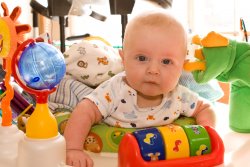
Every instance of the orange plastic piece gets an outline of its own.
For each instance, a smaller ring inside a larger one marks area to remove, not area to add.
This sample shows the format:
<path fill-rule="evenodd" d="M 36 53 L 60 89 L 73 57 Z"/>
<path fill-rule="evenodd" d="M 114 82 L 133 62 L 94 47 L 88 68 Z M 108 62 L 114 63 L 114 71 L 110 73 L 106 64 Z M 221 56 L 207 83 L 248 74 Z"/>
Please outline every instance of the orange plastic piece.
<path fill-rule="evenodd" d="M 6 69 L 5 82 L 6 92 L 6 96 L 3 98 L 1 106 L 2 108 L 2 126 L 8 126 L 12 125 L 12 113 L 11 109 L 10 104 L 11 101 L 14 96 L 14 92 L 13 88 L 10 84 L 11 72 L 11 66 L 8 64 L 11 64 L 11 60 L 8 56 L 8 58 L 6 58 Z"/>
<path fill-rule="evenodd" d="M 228 38 L 225 37 L 221 35 L 220 34 L 213 31 L 209 33 L 208 33 L 206 37 L 204 37 L 201 41 L 202 46 L 207 47 L 217 47 L 228 46 L 229 42 Z"/>
<path fill-rule="evenodd" d="M 201 60 L 204 60 L 205 58 L 202 52 L 202 51 L 201 47 L 200 49 L 196 49 L 194 54 L 196 55 L 194 55 L 197 59 Z"/>
<path fill-rule="evenodd" d="M 1 41 L 2 45 L 2 48 L 0 53 L 0 57 L 4 57 L 3 66 L 6 73 L 4 83 L 5 81 L 6 93 L 6 94 L 2 100 L 2 105 L 1 103 L 2 111 L 2 126 L 8 126 L 12 125 L 12 113 L 10 105 L 10 103 L 14 96 L 14 91 L 11 85 L 10 86 L 11 70 L 11 58 L 16 48 L 17 44 L 15 29 L 15 27 L 13 24 L 12 20 L 8 17 L 4 17 L 0 18 L 0 26 L 1 28 L 0 33 L 2 37 Z M 7 6 L 2 4 L 5 13 L 9 13 L 6 7 Z"/>
<path fill-rule="evenodd" d="M 199 35 L 194 35 L 196 36 L 193 36 L 192 40 L 192 44 L 201 45 L 201 39 Z"/>
<path fill-rule="evenodd" d="M 118 167 L 173 167 L 207 167 L 211 167 L 219 165 L 224 163 L 224 145 L 222 140 L 215 130 L 212 128 L 207 126 L 205 127 L 210 137 L 212 148 L 212 150 L 210 154 L 203 155 L 199 156 L 194 156 L 185 158 L 181 158 L 168 160 L 152 161 L 153 162 L 148 161 L 144 161 L 142 157 L 141 156 L 140 150 L 136 139 L 135 138 L 132 134 L 126 134 L 123 138 L 119 146 L 118 155 Z M 129 148 L 133 148 L 134 149 L 129 149 Z"/>
<path fill-rule="evenodd" d="M 194 71 L 199 70 L 205 71 L 206 70 L 206 66 L 205 62 L 198 61 L 194 62 L 192 62 L 186 61 L 184 64 L 183 68 L 185 68 L 183 69 L 190 72 Z"/>
<path fill-rule="evenodd" d="M 4 10 L 3 17 L 0 16 L 0 33 L 1 37 L 0 42 L 0 57 L 4 58 L 3 63 L 3 67 L 6 73 L 5 78 L 6 96 L 3 98 L 1 106 L 2 108 L 2 126 L 8 126 L 12 125 L 12 113 L 10 105 L 10 101 L 12 100 L 14 96 L 14 92 L 13 88 L 10 84 L 10 80 L 12 73 L 11 63 L 12 61 L 12 57 L 16 49 L 18 44 L 20 44 L 20 43 L 22 39 L 22 35 L 30 31 L 30 26 L 25 24 L 23 25 L 21 24 L 17 25 L 17 20 L 21 13 L 21 8 L 19 7 L 15 7 L 11 13 L 10 15 L 9 12 L 7 5 L 3 2 L 1 4 L 2 9 Z"/>

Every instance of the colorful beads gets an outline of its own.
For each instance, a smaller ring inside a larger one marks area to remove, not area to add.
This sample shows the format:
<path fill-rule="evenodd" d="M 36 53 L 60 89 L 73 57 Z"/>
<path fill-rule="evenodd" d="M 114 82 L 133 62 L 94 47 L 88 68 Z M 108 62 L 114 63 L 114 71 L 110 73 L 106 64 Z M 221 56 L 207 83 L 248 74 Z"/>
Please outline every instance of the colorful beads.
<path fill-rule="evenodd" d="M 211 147 L 210 138 L 206 130 L 206 129 L 199 125 L 186 125 L 184 126 L 183 127 L 184 131 L 185 131 L 189 141 L 190 151 L 190 156 L 194 156 L 207 154 L 211 152 Z"/>
<path fill-rule="evenodd" d="M 137 131 L 133 132 L 133 136 L 134 135 L 138 143 L 142 157 L 146 161 L 152 161 L 169 159 L 184 158 L 192 156 L 202 155 L 207 154 L 211 152 L 211 147 L 210 138 L 205 128 L 199 125 L 191 125 L 179 126 L 170 124 L 172 125 L 168 125 L 156 128 L 151 128 Z"/>
<path fill-rule="evenodd" d="M 165 159 L 171 159 L 180 158 L 189 157 L 190 153 L 189 144 L 188 139 L 182 127 L 175 125 L 169 125 L 161 127 L 158 128 L 160 131 L 165 143 L 165 149 L 167 153 Z"/>
<path fill-rule="evenodd" d="M 144 160 L 148 161 L 163 160 L 164 160 L 166 156 L 165 155 L 164 142 L 162 137 L 158 129 L 154 128 L 149 128 L 151 129 L 146 129 L 133 132 L 133 133 L 137 140 L 139 146 L 142 151 L 141 150 L 141 154 Z"/>

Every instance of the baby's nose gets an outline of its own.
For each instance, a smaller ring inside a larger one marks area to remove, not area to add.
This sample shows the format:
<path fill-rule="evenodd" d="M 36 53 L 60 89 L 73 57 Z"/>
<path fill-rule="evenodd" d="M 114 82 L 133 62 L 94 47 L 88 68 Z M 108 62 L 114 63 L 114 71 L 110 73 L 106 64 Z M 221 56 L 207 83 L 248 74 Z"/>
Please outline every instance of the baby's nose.
<path fill-rule="evenodd" d="M 159 68 L 159 64 L 155 63 L 151 63 L 149 67 L 147 72 L 149 73 L 147 74 L 151 74 L 156 75 L 160 74 Z"/>

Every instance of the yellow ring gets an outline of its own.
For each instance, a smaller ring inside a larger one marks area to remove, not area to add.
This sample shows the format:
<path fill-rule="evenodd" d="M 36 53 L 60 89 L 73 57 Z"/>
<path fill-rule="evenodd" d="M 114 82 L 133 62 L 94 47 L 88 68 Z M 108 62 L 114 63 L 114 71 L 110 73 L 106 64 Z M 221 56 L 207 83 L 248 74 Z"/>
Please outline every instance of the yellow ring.
<path fill-rule="evenodd" d="M 163 138 L 165 143 L 166 159 L 172 159 L 189 157 L 190 156 L 190 152 L 188 139 L 184 130 L 179 126 L 170 124 L 162 127 L 158 127 L 159 130 Z"/>
<path fill-rule="evenodd" d="M 101 41 L 107 45 L 110 46 L 112 45 L 107 41 L 101 37 L 97 36 L 90 36 L 83 39 L 86 40 L 90 40 L 88 41 L 93 40 L 97 40 Z"/>

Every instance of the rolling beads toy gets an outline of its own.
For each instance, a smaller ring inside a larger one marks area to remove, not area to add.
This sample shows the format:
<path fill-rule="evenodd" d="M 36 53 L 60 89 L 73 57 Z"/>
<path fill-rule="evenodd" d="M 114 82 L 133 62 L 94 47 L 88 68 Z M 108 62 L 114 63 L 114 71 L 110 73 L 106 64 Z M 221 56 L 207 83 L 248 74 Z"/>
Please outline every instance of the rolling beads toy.
<path fill-rule="evenodd" d="M 187 62 L 183 65 L 185 70 L 193 72 L 194 79 L 199 83 L 203 83 L 207 82 L 212 79 L 216 79 L 223 82 L 230 82 L 231 86 L 230 91 L 230 99 L 229 104 L 230 108 L 229 119 L 229 124 L 231 129 L 237 132 L 246 133 L 250 133 L 250 105 L 249 101 L 250 89 L 250 77 L 249 73 L 250 61 L 250 44 L 245 42 L 241 42 L 229 39 L 215 32 L 210 32 L 206 37 L 202 38 L 198 36 L 193 36 L 192 43 L 195 44 L 200 45 L 200 48 L 196 49 L 194 55 L 198 60 L 194 62 Z"/>
<path fill-rule="evenodd" d="M 218 165 L 223 163 L 224 152 L 224 148 L 223 143 L 221 139 L 218 135 L 213 129 L 209 127 L 205 127 L 198 125 L 186 125 L 180 126 L 171 124 L 165 126 L 154 128 L 150 128 L 136 131 L 131 134 L 126 134 L 122 140 L 119 147 L 118 157 L 118 161 L 119 167 L 131 167 L 129 166 L 152 167 L 161 166 L 176 167 L 180 166 L 187 167 L 192 167 L 205 166 L 209 167 Z M 129 150 L 128 147 L 133 148 L 133 151 Z"/>

